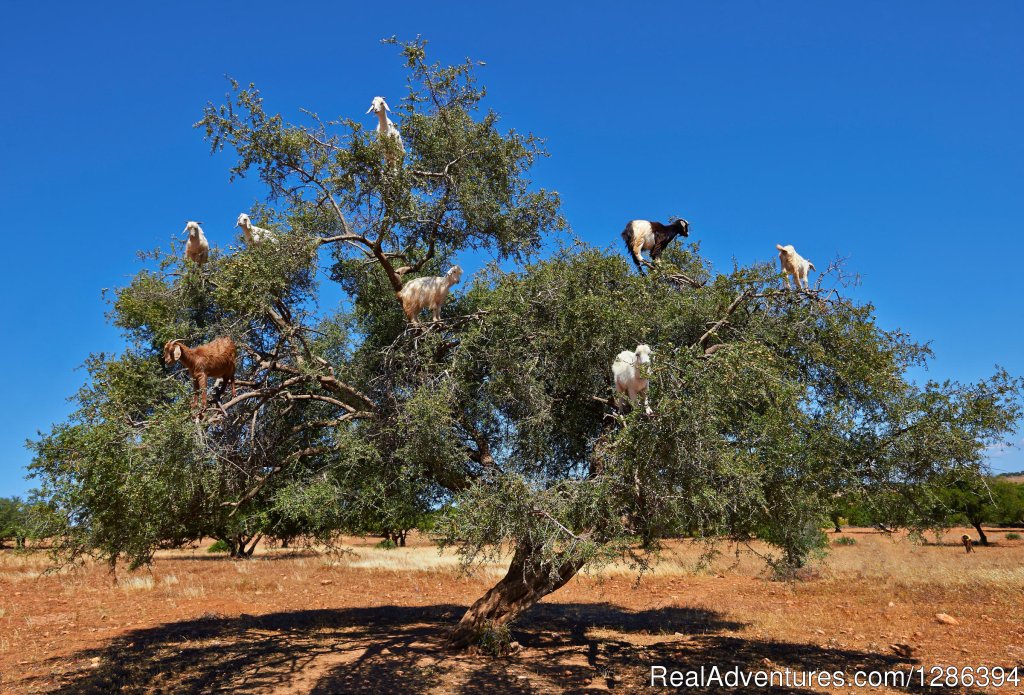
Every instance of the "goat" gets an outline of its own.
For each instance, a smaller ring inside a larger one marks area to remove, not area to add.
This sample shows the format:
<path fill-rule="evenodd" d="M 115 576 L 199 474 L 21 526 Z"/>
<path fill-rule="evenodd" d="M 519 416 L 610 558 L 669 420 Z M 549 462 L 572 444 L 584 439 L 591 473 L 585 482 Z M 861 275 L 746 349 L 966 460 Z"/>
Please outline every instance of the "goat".
<path fill-rule="evenodd" d="M 642 266 L 645 262 L 641 255 L 642 250 L 649 250 L 651 259 L 657 262 L 666 246 L 678 236 L 688 237 L 689 231 L 689 223 L 683 218 L 672 218 L 668 224 L 645 220 L 632 220 L 626 226 L 621 235 L 638 269 L 642 271 Z"/>
<path fill-rule="evenodd" d="M 776 243 L 776 247 L 779 251 L 779 258 L 781 267 L 785 277 L 787 288 L 791 288 L 789 276 L 793 277 L 798 289 L 809 289 L 808 276 L 809 270 L 816 269 L 812 262 L 804 258 L 797 253 L 792 245 L 783 246 Z"/>
<path fill-rule="evenodd" d="M 188 241 L 186 242 L 185 253 L 186 257 L 198 264 L 201 265 L 207 262 L 209 253 L 209 244 L 200 225 L 201 223 L 193 221 L 187 221 L 185 231 L 188 235 Z"/>
<path fill-rule="evenodd" d="M 643 394 L 645 413 L 649 416 L 654 414 L 649 405 L 647 392 L 649 384 L 649 379 L 641 377 L 639 365 L 649 364 L 651 360 L 651 348 L 645 344 L 639 344 L 635 351 L 623 351 L 618 354 L 612 364 L 612 371 L 617 394 L 625 394 L 630 402 L 635 401 L 639 395 Z"/>
<path fill-rule="evenodd" d="M 409 321 L 414 324 L 418 323 L 418 314 L 425 308 L 430 308 L 432 313 L 432 319 L 436 321 L 440 320 L 440 309 L 447 298 L 451 287 L 459 282 L 463 271 L 459 266 L 455 265 L 443 276 L 432 276 L 416 278 L 405 284 L 397 294 L 398 298 Z"/>
<path fill-rule="evenodd" d="M 269 230 L 253 225 L 249 217 L 246 213 L 241 213 L 238 218 L 235 226 L 242 228 L 247 245 L 258 245 L 266 240 L 274 243 L 278 243 L 274 233 Z"/>
<path fill-rule="evenodd" d="M 384 98 L 376 95 L 373 99 L 370 107 L 366 113 L 375 113 L 378 119 L 378 124 L 376 130 L 378 140 L 380 141 L 387 137 L 392 138 L 397 144 L 400 153 L 404 154 L 405 150 L 401 135 L 396 125 L 385 115 L 391 111 Z M 386 156 L 389 165 L 393 165 L 397 162 L 394 153 L 389 150 Z"/>
<path fill-rule="evenodd" d="M 203 411 L 207 405 L 207 396 L 206 391 L 208 378 L 221 378 L 223 382 L 217 397 L 229 383 L 231 387 L 232 397 L 236 396 L 235 385 L 235 378 L 237 351 L 234 341 L 229 337 L 220 337 L 209 343 L 191 349 L 178 339 L 169 340 L 164 347 L 164 361 L 169 366 L 180 360 L 192 377 L 194 388 L 192 407 L 195 408 L 201 393 Z"/>
<path fill-rule="evenodd" d="M 973 553 L 973 549 L 974 541 L 968 535 L 964 534 L 961 539 L 962 543 L 964 546 L 967 554 Z"/>

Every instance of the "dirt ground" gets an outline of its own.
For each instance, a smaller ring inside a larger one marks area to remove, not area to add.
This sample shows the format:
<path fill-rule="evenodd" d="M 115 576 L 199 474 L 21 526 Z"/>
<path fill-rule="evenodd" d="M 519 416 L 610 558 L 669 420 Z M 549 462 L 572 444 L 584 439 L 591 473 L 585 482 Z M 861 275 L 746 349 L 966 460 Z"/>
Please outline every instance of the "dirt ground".
<path fill-rule="evenodd" d="M 262 548 L 252 560 L 234 561 L 198 549 L 161 553 L 151 569 L 114 575 L 95 562 L 72 572 L 46 574 L 46 554 L 0 551 L 0 693 L 133 693 L 459 693 L 648 692 L 653 665 L 681 671 L 738 667 L 744 671 L 903 671 L 936 666 L 1021 668 L 1021 685 L 966 689 L 919 686 L 834 689 L 839 692 L 1024 692 L 1024 540 L 1008 540 L 1004 529 L 989 533 L 994 545 L 966 555 L 957 530 L 923 544 L 861 528 L 829 536 L 853 539 L 853 544 L 837 545 L 798 582 L 772 582 L 756 555 L 728 548 L 706 568 L 697 568 L 699 549 L 686 542 L 671 542 L 658 569 L 639 580 L 627 567 L 611 566 L 596 576 L 580 576 L 525 615 L 512 631 L 520 651 L 502 659 L 442 650 L 443 631 L 504 572 L 500 566 L 486 567 L 472 577 L 460 576 L 454 556 L 441 555 L 422 538 L 390 552 L 372 547 L 377 539 L 349 539 L 353 553 L 331 554 Z M 831 689 L 797 682 L 756 691 L 806 693 Z M 939 612 L 954 617 L 956 625 L 939 622 Z M 699 692 L 754 692 L 711 687 Z"/>

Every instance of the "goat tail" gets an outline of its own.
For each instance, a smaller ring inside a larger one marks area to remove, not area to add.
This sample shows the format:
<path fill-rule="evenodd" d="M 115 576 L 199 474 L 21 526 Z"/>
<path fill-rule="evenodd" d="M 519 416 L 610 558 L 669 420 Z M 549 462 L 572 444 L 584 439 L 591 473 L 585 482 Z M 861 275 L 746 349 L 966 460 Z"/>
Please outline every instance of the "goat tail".
<path fill-rule="evenodd" d="M 623 231 L 622 230 L 621 236 L 625 243 L 631 248 L 633 240 L 633 227 L 631 223 L 627 224 Z"/>
<path fill-rule="evenodd" d="M 628 253 L 633 260 L 639 271 L 643 272 L 641 261 L 634 249 L 634 231 L 632 223 L 628 223 L 621 234 L 621 236 L 626 245 Z"/>

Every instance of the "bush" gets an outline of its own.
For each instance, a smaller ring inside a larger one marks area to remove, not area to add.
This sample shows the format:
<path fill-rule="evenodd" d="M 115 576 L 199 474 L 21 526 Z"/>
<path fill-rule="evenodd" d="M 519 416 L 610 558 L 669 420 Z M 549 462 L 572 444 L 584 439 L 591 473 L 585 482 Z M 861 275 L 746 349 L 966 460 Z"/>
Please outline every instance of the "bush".
<path fill-rule="evenodd" d="M 218 540 L 210 546 L 207 550 L 208 553 L 230 553 L 230 547 L 222 540 Z"/>
<path fill-rule="evenodd" d="M 374 546 L 379 549 L 390 550 L 394 549 L 398 547 L 394 541 L 390 539 L 384 539 Z"/>
<path fill-rule="evenodd" d="M 854 538 L 846 536 L 841 536 L 834 539 L 833 544 L 836 545 L 847 546 L 851 546 L 856 544 L 856 540 Z"/>
<path fill-rule="evenodd" d="M 489 621 L 478 634 L 477 645 L 478 650 L 482 653 L 491 656 L 503 656 L 509 654 L 511 650 L 511 630 L 507 623 L 503 624 L 497 625 Z"/>
<path fill-rule="evenodd" d="M 1005 540 L 1021 540 L 1022 537 L 1021 534 L 1014 532 L 1010 532 L 1005 535 Z"/>

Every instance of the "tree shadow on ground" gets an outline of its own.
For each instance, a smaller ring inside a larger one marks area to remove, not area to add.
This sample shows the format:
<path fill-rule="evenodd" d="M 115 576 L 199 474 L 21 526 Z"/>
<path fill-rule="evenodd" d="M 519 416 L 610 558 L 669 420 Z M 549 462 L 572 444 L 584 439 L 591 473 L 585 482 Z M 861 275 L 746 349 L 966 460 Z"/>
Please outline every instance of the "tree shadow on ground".
<path fill-rule="evenodd" d="M 212 692 L 373 693 L 483 693 L 586 692 L 597 689 L 631 693 L 649 686 L 652 664 L 682 671 L 707 668 L 754 670 L 836 671 L 909 669 L 915 661 L 894 656 L 807 644 L 768 641 L 726 634 L 743 627 L 711 611 L 676 607 L 634 612 L 608 604 L 554 604 L 537 605 L 522 618 L 512 637 L 522 645 L 517 654 L 499 658 L 444 651 L 443 633 L 465 608 L 453 605 L 399 606 L 282 612 L 256 616 L 227 617 L 214 615 L 127 632 L 101 647 L 48 661 L 49 678 L 28 678 L 19 683 L 28 690 L 46 689 L 57 693 L 206 693 Z M 768 687 L 764 693 L 818 693 L 818 688 Z M 725 687 L 700 692 L 738 692 Z"/>

